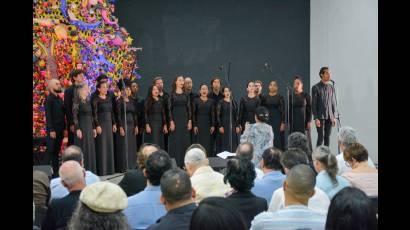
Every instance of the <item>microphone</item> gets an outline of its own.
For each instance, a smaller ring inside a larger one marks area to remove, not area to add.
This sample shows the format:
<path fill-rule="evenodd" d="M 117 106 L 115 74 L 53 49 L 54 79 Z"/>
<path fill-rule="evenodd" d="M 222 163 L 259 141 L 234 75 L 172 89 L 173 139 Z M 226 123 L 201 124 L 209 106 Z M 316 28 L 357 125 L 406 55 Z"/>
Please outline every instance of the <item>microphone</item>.
<path fill-rule="evenodd" d="M 218 67 L 218 70 L 221 71 L 224 69 L 224 66 L 222 65 Z"/>
<path fill-rule="evenodd" d="M 265 62 L 264 65 L 264 67 L 268 69 L 270 66 L 268 62 Z"/>

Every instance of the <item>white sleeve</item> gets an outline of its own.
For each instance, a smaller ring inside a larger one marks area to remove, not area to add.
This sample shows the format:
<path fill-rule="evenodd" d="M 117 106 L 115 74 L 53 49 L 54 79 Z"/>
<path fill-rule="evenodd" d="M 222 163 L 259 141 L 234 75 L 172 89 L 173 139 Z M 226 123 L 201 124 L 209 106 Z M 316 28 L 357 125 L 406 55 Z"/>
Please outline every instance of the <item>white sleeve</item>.
<path fill-rule="evenodd" d="M 274 212 L 279 210 L 283 208 L 284 208 L 284 193 L 283 188 L 276 189 L 272 196 L 268 209 L 268 212 Z"/>

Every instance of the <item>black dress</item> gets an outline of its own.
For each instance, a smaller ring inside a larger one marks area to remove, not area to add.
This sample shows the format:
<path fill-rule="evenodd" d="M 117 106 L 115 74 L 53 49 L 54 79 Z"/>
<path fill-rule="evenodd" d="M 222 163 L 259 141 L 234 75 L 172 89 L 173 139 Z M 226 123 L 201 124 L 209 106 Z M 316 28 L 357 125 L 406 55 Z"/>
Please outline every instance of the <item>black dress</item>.
<path fill-rule="evenodd" d="M 247 122 L 252 123 L 250 124 L 255 123 L 255 111 L 257 107 L 261 105 L 261 101 L 259 97 L 260 96 L 256 96 L 252 98 L 251 98 L 247 96 L 243 96 L 240 101 L 239 112 L 239 122 L 242 128 L 242 132 L 245 128 L 245 123 Z"/>
<path fill-rule="evenodd" d="M 134 102 L 132 98 L 129 98 L 129 101 L 125 103 L 126 118 L 126 122 L 127 126 L 125 131 L 124 101 L 121 97 L 117 102 L 117 106 L 116 110 L 118 115 L 117 119 L 118 119 L 117 144 L 117 152 L 116 150 L 117 157 L 117 161 L 116 172 L 123 172 L 129 169 L 134 169 L 136 166 L 137 142 L 135 133 L 135 129 L 138 125 L 138 117 L 136 109 L 134 107 Z M 120 127 L 124 128 L 126 136 L 121 136 L 119 131 Z M 124 141 L 127 140 L 127 143 Z"/>
<path fill-rule="evenodd" d="M 216 124 L 215 131 L 211 136 L 211 140 L 212 144 L 210 145 L 213 147 L 212 151 L 212 155 L 216 155 L 217 151 L 217 147 L 220 146 L 219 140 L 220 141 L 218 129 L 217 124 Z M 214 102 L 215 111 L 214 118 L 215 122 L 217 120 L 216 115 L 216 109 L 218 102 L 224 98 L 223 94 L 221 91 L 219 94 L 215 94 L 211 89 L 211 91 L 208 95 L 208 98 L 212 99 Z"/>
<path fill-rule="evenodd" d="M 284 137 L 284 131 L 280 131 L 280 128 L 281 124 L 285 122 L 285 102 L 283 96 L 277 94 L 274 96 L 270 96 L 269 94 L 267 95 L 262 97 L 262 101 L 261 105 L 267 108 L 269 112 L 269 119 L 268 124 L 272 126 L 272 129 L 274 133 L 274 146 L 277 148 L 281 149 L 283 151 L 285 146 L 284 145 L 285 142 Z"/>
<path fill-rule="evenodd" d="M 145 129 L 144 136 L 144 142 L 147 143 L 153 143 L 158 145 L 162 149 L 164 149 L 164 137 L 163 128 L 166 123 L 166 119 L 165 108 L 163 100 L 161 98 L 157 101 L 154 101 L 151 106 L 148 104 L 148 100 L 146 100 L 144 108 L 144 111 L 145 123 L 149 125 L 152 133 L 148 134 Z"/>
<path fill-rule="evenodd" d="M 115 123 L 114 110 L 111 98 L 107 95 L 104 100 L 98 96 L 94 97 L 93 102 L 93 114 L 95 127 L 100 126 L 102 130 L 101 135 L 97 133 L 97 137 L 95 139 L 95 148 L 97 155 L 97 174 L 101 176 L 109 175 L 114 173 L 114 143 L 112 127 Z"/>
<path fill-rule="evenodd" d="M 214 101 L 211 99 L 207 99 L 207 101 L 203 101 L 200 97 L 194 99 L 193 108 L 193 126 L 198 128 L 198 134 L 195 135 L 195 143 L 199 143 L 206 149 L 208 157 L 214 157 L 213 149 L 210 130 L 211 127 L 215 127 L 215 110 Z"/>
<path fill-rule="evenodd" d="M 184 160 L 185 152 L 190 144 L 190 130 L 187 130 L 188 120 L 191 120 L 191 106 L 190 99 L 188 95 L 184 93 L 179 94 L 175 93 L 171 93 L 168 100 L 168 114 L 170 121 L 174 121 L 175 127 L 174 131 L 170 132 L 169 136 L 168 145 L 169 155 L 176 159 L 177 166 L 182 167 L 184 166 Z"/>
<path fill-rule="evenodd" d="M 289 99 L 290 103 L 289 114 L 290 129 L 290 133 L 296 132 L 300 132 L 307 135 L 310 149 L 312 151 L 311 139 L 310 134 L 310 129 L 307 129 L 307 123 L 311 121 L 312 117 L 311 108 L 311 96 L 307 93 L 303 92 L 299 94 L 292 93 Z"/>
<path fill-rule="evenodd" d="M 92 113 L 92 108 L 91 103 L 88 99 L 86 102 L 80 102 L 78 107 L 73 106 L 73 121 L 75 126 L 75 130 L 81 129 L 82 133 L 82 137 L 83 138 L 79 139 L 76 134 L 76 130 L 75 133 L 74 144 L 80 147 L 84 155 L 84 168 L 98 175 L 97 172 L 96 161 L 95 140 L 93 136 L 93 129 L 95 129 Z"/>
<path fill-rule="evenodd" d="M 232 118 L 230 119 L 230 107 L 231 109 L 230 103 L 223 100 L 219 100 L 216 110 L 217 116 L 217 121 L 218 127 L 224 127 L 224 133 L 222 134 L 220 133 L 218 128 L 218 135 L 220 139 L 218 149 L 217 147 L 217 152 L 221 152 L 226 151 L 231 152 L 235 152 L 238 144 L 238 135 L 236 132 L 236 127 L 239 127 L 237 106 L 235 101 L 232 101 Z M 232 149 L 230 145 L 230 140 L 229 133 L 231 133 L 232 137 Z M 230 121 L 232 122 L 232 130 L 230 130 Z"/>

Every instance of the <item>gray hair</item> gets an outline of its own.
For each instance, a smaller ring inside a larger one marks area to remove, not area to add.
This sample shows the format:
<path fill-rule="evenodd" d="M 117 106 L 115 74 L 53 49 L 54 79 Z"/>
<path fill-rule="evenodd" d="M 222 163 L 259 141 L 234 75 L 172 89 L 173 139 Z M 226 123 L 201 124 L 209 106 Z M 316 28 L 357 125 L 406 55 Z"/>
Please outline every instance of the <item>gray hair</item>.
<path fill-rule="evenodd" d="M 307 165 L 303 164 L 299 164 L 291 168 L 289 172 L 287 173 L 286 180 L 288 186 L 287 188 L 289 192 L 293 194 L 296 198 L 309 198 L 310 194 L 314 191 L 314 188 L 316 184 L 316 178 L 315 174 L 311 168 Z"/>
<path fill-rule="evenodd" d="M 351 127 L 349 126 L 345 126 L 341 127 L 338 134 L 338 138 L 339 142 L 345 146 L 346 148 L 350 147 L 353 143 L 357 143 L 358 141 L 357 131 Z"/>
<path fill-rule="evenodd" d="M 73 160 L 70 160 L 65 162 L 60 166 L 59 173 L 62 183 L 63 181 L 69 187 L 70 187 L 84 179 L 84 172 L 82 167 L 78 162 Z"/>
<path fill-rule="evenodd" d="M 288 136 L 288 148 L 298 148 L 302 149 L 309 157 L 311 155 L 311 151 L 310 151 L 308 139 L 306 135 L 300 132 L 294 132 Z"/>
<path fill-rule="evenodd" d="M 204 151 L 199 148 L 193 148 L 186 152 L 184 160 L 185 164 L 193 165 L 196 166 L 207 165 L 208 163 L 206 155 Z"/>
<path fill-rule="evenodd" d="M 337 160 L 336 158 L 331 152 L 330 148 L 327 146 L 322 145 L 318 147 L 314 150 L 312 154 L 312 158 L 318 161 L 324 166 L 325 170 L 329 175 L 333 183 L 337 185 L 338 183 L 336 177 L 338 170 Z"/>
<path fill-rule="evenodd" d="M 237 146 L 236 153 L 237 157 L 242 157 L 250 160 L 251 161 L 253 160 L 254 154 L 254 148 L 252 143 L 250 142 L 242 142 Z"/>
<path fill-rule="evenodd" d="M 67 162 L 65 161 L 73 160 L 79 162 L 81 165 L 81 163 L 83 160 L 83 153 L 80 147 L 79 147 L 75 145 L 69 145 L 64 151 L 62 155 L 62 162 Z"/>

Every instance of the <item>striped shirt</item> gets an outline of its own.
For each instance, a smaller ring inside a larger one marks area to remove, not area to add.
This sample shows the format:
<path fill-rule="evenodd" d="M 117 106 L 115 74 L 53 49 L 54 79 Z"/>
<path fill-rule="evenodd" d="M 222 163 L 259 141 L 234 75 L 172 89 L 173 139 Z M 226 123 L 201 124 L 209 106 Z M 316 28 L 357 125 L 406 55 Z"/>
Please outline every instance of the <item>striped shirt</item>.
<path fill-rule="evenodd" d="M 326 215 L 314 211 L 303 205 L 290 205 L 276 212 L 263 212 L 255 217 L 251 224 L 251 230 L 268 230 L 273 229 L 290 230 L 301 229 L 320 230 L 325 229 Z"/>

